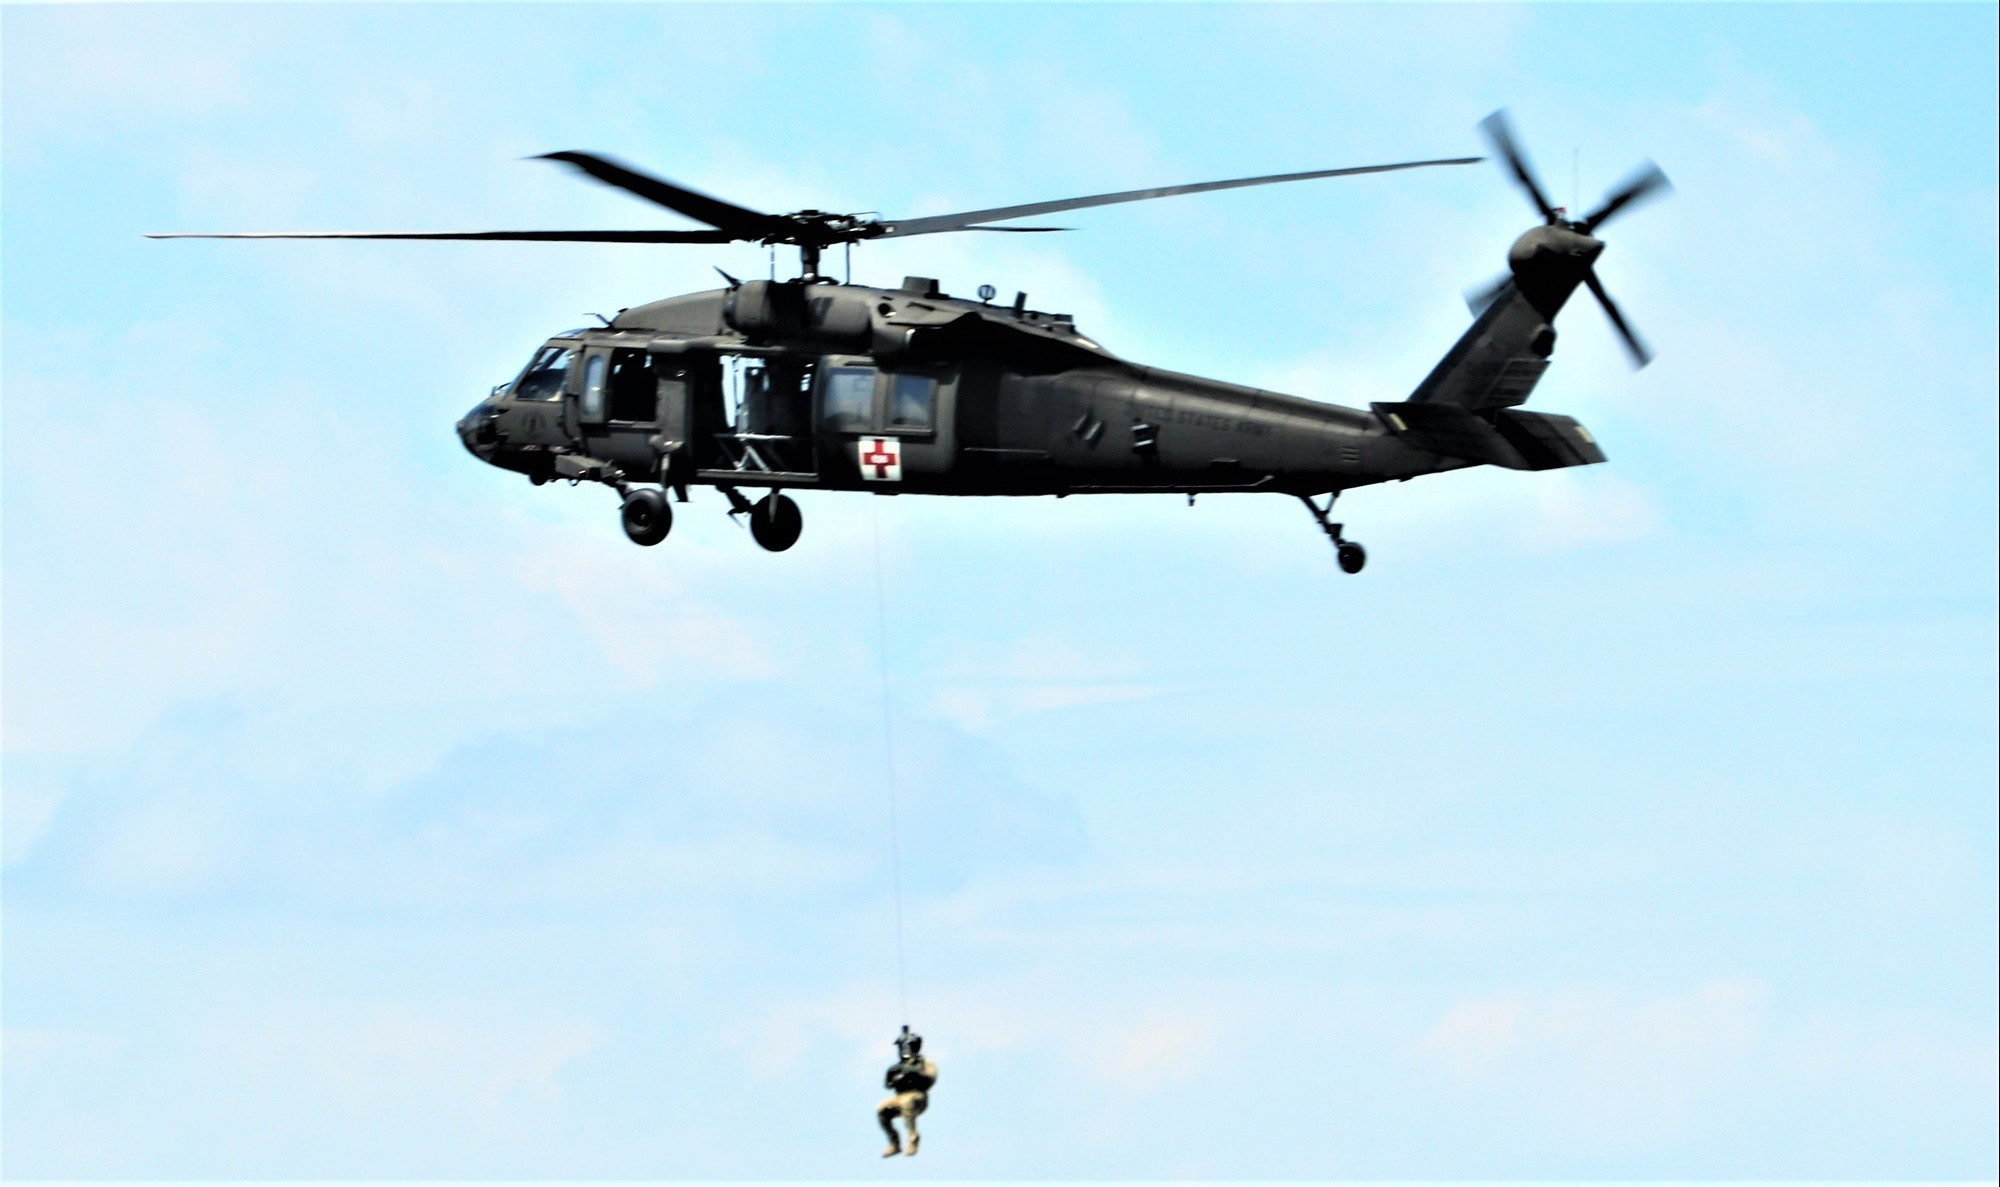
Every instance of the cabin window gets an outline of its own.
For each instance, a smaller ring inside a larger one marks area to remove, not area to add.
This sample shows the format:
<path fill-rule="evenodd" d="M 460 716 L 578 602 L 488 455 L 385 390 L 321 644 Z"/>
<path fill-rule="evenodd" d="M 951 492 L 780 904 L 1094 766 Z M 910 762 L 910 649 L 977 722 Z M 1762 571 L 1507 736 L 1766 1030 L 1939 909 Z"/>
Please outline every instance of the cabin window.
<path fill-rule="evenodd" d="M 582 417 L 593 420 L 602 419 L 605 402 L 605 385 L 608 361 L 603 354 L 589 356 L 586 362 L 583 391 L 580 404 Z"/>
<path fill-rule="evenodd" d="M 838 430 L 865 431 L 872 427 L 877 371 L 867 367 L 840 366 L 827 369 L 823 389 L 822 417 L 830 426 Z"/>
<path fill-rule="evenodd" d="M 918 375 L 898 374 L 891 378 L 889 428 L 910 430 L 928 430 L 933 427 L 937 383 L 933 378 Z"/>
<path fill-rule="evenodd" d="M 656 376 L 643 351 L 636 349 L 617 349 L 610 355 L 610 420 L 650 423 L 656 419 L 658 390 Z"/>
<path fill-rule="evenodd" d="M 574 350 L 561 347 L 545 347 L 533 360 L 517 384 L 514 395 L 517 400 L 558 400 L 564 392 L 569 368 L 574 357 Z"/>

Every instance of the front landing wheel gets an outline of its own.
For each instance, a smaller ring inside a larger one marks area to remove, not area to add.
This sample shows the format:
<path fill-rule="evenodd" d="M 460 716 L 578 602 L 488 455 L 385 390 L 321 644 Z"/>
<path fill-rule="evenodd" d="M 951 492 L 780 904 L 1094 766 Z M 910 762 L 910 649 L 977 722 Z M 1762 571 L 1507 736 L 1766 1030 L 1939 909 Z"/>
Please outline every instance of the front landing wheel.
<path fill-rule="evenodd" d="M 672 524 L 672 512 L 662 491 L 650 489 L 638 489 L 627 496 L 621 510 L 621 519 L 625 534 L 635 543 L 645 547 L 660 544 L 669 534 Z"/>
<path fill-rule="evenodd" d="M 1337 547 L 1337 560 L 1342 570 L 1349 574 L 1356 574 L 1362 571 L 1367 559 L 1365 550 L 1358 542 L 1344 541 Z"/>
<path fill-rule="evenodd" d="M 755 502 L 750 513 L 750 531 L 756 542 L 767 551 L 781 552 L 790 548 L 800 537 L 802 530 L 802 515 L 796 503 L 785 495 L 774 492 Z"/>

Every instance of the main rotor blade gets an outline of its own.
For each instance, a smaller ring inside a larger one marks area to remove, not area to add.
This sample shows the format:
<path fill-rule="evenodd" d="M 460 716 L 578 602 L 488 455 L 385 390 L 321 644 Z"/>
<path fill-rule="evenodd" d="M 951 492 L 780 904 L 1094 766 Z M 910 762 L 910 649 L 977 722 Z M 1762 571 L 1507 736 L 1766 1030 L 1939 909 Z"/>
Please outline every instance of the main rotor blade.
<path fill-rule="evenodd" d="M 1432 166 L 1473 164 L 1482 159 L 1477 157 L 1417 161 L 1266 176 L 1136 190 L 905 220 L 885 220 L 882 237 L 894 237 L 973 229 L 978 224 L 1019 217 L 1234 188 L 1351 175 L 1386 172 Z"/>
<path fill-rule="evenodd" d="M 1480 122 L 1479 128 L 1547 222 L 1553 224 L 1558 216 L 1555 208 L 1547 199 L 1539 182 L 1515 138 L 1507 112 L 1504 108 L 1494 112 Z"/>
<path fill-rule="evenodd" d="M 568 164 L 597 180 L 730 233 L 735 239 L 758 239 L 783 226 L 787 220 L 738 206 L 637 171 L 608 158 L 581 152 L 564 151 L 540 155 L 537 159 L 553 160 Z"/>
<path fill-rule="evenodd" d="M 1585 273 L 1585 282 L 1602 307 L 1618 333 L 1632 359 L 1635 368 L 1644 368 L 1653 358 L 1652 353 L 1626 321 L 1618 307 L 1610 298 L 1593 269 Z"/>
<path fill-rule="evenodd" d="M 727 243 L 736 238 L 724 231 L 614 230 L 610 231 L 491 231 L 469 232 L 254 232 L 232 233 L 148 233 L 145 237 L 152 239 L 363 239 L 386 240 L 453 240 L 648 243 Z"/>
<path fill-rule="evenodd" d="M 1612 193 L 1606 197 L 1596 210 L 1582 220 L 1582 232 L 1589 235 L 1626 207 L 1673 192 L 1672 183 L 1658 166 L 1650 160 L 1645 162 Z"/>

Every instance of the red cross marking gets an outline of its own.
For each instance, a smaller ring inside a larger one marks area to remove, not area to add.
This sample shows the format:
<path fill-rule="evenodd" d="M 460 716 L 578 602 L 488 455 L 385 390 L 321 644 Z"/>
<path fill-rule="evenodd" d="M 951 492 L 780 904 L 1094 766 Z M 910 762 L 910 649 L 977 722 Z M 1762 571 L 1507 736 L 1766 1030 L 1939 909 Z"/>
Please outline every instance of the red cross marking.
<path fill-rule="evenodd" d="M 877 479 L 886 479 L 889 466 L 899 465 L 897 453 L 892 449 L 889 442 L 883 439 L 873 439 L 869 449 L 861 454 L 860 461 L 862 465 L 875 467 Z"/>

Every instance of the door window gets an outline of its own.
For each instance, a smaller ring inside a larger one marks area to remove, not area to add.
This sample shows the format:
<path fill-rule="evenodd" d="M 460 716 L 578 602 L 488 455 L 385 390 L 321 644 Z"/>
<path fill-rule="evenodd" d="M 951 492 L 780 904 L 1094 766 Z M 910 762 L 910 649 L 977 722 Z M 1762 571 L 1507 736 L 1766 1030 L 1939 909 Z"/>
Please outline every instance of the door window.
<path fill-rule="evenodd" d="M 928 376 L 896 374 L 891 379 L 888 428 L 909 430 L 928 430 L 933 427 L 937 382 Z"/>
<path fill-rule="evenodd" d="M 605 388 L 607 360 L 603 354 L 594 354 L 587 358 L 581 402 L 581 414 L 585 419 L 598 420 L 603 418 L 605 407 Z"/>
<path fill-rule="evenodd" d="M 865 431 L 872 427 L 877 371 L 870 367 L 839 366 L 827 369 L 823 389 L 822 414 L 824 421 L 837 430 Z"/>

